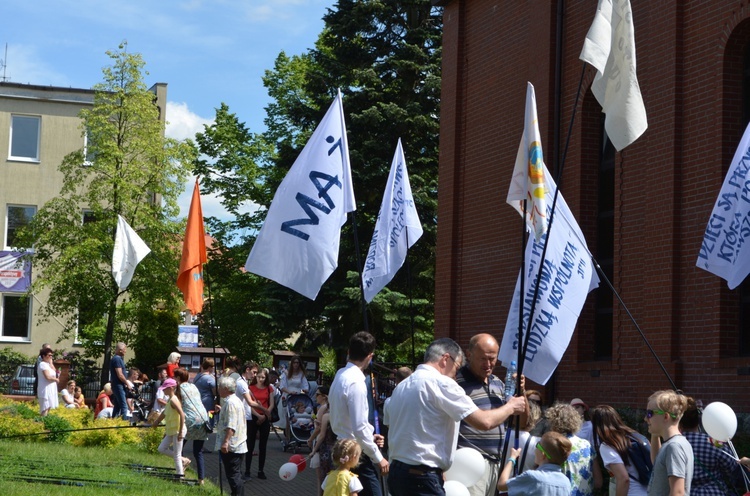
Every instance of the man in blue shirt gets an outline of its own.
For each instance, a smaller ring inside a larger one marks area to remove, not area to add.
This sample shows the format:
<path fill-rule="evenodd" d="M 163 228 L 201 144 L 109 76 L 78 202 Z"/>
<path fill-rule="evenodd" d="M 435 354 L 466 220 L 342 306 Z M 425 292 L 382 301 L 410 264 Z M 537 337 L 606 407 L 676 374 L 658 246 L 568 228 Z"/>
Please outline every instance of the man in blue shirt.
<path fill-rule="evenodd" d="M 110 362 L 110 382 L 112 387 L 113 419 L 120 415 L 124 418 L 128 411 L 126 400 L 125 390 L 130 389 L 126 377 L 126 372 L 124 358 L 126 351 L 126 344 L 119 341 L 116 345 L 115 353 Z"/>

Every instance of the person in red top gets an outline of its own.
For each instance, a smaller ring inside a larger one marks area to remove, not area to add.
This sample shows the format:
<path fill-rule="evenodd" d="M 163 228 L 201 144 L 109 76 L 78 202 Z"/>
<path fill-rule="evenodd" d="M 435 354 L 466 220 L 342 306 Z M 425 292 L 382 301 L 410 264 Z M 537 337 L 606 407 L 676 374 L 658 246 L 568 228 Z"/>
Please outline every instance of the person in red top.
<path fill-rule="evenodd" d="M 180 363 L 181 355 L 176 352 L 172 352 L 169 356 L 167 361 L 167 365 L 166 369 L 168 378 L 174 378 L 174 370 L 180 367 Z"/>
<path fill-rule="evenodd" d="M 257 437 L 259 441 L 259 456 L 258 479 L 267 479 L 264 473 L 264 469 L 266 454 L 266 448 L 271 426 L 271 419 L 261 411 L 253 408 L 252 413 L 252 419 L 248 424 L 248 455 L 247 469 L 248 473 L 251 465 L 256 438 Z M 269 370 L 266 367 L 257 373 L 250 386 L 251 393 L 256 400 L 258 402 L 270 412 L 274 407 L 274 388 L 268 382 Z"/>

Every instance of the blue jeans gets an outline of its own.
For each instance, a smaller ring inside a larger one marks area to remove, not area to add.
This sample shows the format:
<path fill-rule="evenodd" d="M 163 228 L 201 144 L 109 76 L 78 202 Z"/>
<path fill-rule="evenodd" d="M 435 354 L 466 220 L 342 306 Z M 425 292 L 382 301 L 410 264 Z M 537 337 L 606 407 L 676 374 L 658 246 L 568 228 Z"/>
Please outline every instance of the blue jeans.
<path fill-rule="evenodd" d="M 353 473 L 357 474 L 364 489 L 359 494 L 359 496 L 382 496 L 382 489 L 379 471 L 374 465 L 371 459 L 363 453 L 360 459 L 360 463 L 356 468 L 352 469 Z"/>
<path fill-rule="evenodd" d="M 388 488 L 391 496 L 445 496 L 446 494 L 443 488 L 443 478 L 441 472 L 433 471 L 435 472 L 415 473 L 414 467 L 394 459 L 390 466 L 388 477 Z"/>
<path fill-rule="evenodd" d="M 205 469 L 203 452 L 202 452 L 205 441 L 203 440 L 193 440 L 193 454 L 196 461 L 196 467 L 198 478 L 199 480 L 203 480 L 205 475 Z"/>
<path fill-rule="evenodd" d="M 124 419 L 128 411 L 126 400 L 125 391 L 124 385 L 120 384 L 116 384 L 112 383 L 112 389 L 113 393 L 111 398 L 113 405 L 113 412 L 112 417 L 116 418 L 121 415 Z"/>

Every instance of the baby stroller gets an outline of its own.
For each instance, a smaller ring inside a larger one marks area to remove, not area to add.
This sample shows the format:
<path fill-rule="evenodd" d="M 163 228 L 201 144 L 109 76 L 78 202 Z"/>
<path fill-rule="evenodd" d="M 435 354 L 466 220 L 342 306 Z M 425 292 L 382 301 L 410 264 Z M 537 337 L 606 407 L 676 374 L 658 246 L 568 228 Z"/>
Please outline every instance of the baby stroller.
<path fill-rule="evenodd" d="M 133 413 L 130 421 L 133 426 L 143 421 L 148 417 L 149 409 L 148 402 L 145 401 L 141 392 L 141 388 L 142 384 L 138 383 L 134 383 L 132 389 L 126 391 L 126 398 L 132 399 L 133 409 Z"/>
<path fill-rule="evenodd" d="M 285 438 L 284 451 L 291 449 L 296 453 L 300 447 L 307 447 L 307 442 L 314 428 L 314 412 L 313 403 L 310 397 L 305 394 L 293 394 L 286 397 L 287 428 L 285 431 Z"/>

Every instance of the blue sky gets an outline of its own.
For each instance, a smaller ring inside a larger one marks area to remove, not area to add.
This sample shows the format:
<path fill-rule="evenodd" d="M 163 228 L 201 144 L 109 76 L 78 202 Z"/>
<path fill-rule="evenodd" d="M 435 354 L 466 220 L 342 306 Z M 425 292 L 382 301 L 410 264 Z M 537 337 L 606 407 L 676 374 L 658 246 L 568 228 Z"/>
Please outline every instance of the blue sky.
<path fill-rule="evenodd" d="M 323 27 L 322 15 L 335 4 L 333 0 L 133 0 L 1 0 L 0 17 L 3 21 L 0 37 L 0 58 L 6 62 L 6 75 L 11 82 L 82 88 L 89 88 L 102 80 L 101 68 L 111 63 L 105 51 L 115 50 L 122 41 L 128 41 L 128 51 L 141 53 L 146 63 L 146 85 L 161 82 L 168 83 L 167 134 L 177 138 L 191 137 L 214 117 L 214 109 L 224 102 L 255 133 L 263 130 L 264 107 L 270 101 L 260 79 L 281 51 L 293 56 L 312 48 Z M 216 198 L 203 197 L 204 215 L 224 216 Z M 179 200 L 185 216 L 193 185 L 189 180 L 188 191 Z"/>

